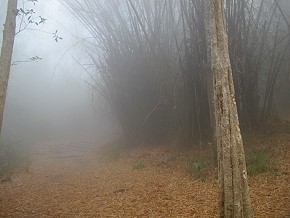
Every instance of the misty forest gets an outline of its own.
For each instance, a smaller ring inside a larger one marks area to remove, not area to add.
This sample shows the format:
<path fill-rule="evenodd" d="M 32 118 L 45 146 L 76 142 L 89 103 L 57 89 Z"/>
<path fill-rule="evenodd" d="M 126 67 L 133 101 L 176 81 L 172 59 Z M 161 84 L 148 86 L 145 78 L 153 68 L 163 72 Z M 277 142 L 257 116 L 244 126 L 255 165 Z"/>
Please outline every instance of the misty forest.
<path fill-rule="evenodd" d="M 0 0 L 0 11 L 1 34 L 0 81 L 0 217 L 199 217 L 242 218 L 263 217 L 275 218 L 290 217 L 290 0 Z"/>

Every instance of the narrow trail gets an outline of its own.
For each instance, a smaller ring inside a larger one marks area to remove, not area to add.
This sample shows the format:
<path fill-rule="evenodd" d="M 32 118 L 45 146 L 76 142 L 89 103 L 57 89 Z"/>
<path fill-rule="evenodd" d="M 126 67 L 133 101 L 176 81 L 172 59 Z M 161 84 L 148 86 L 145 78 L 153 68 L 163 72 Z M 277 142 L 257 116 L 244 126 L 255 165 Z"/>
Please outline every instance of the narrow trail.
<path fill-rule="evenodd" d="M 89 141 L 60 141 L 58 142 L 48 142 L 30 146 L 29 150 L 31 151 L 30 158 L 35 162 L 41 162 L 45 161 L 58 164 L 60 165 L 66 162 L 88 162 L 96 155 L 97 151 L 97 143 Z"/>
<path fill-rule="evenodd" d="M 97 144 L 96 142 L 87 141 L 83 141 L 79 140 L 80 141 L 64 141 L 54 142 L 38 143 L 40 144 L 30 146 L 30 148 L 32 156 L 38 156 L 42 158 L 44 157 L 47 158 L 66 158 L 83 157 L 92 152 L 96 152 L 96 148 Z M 98 143 L 101 144 L 102 142 Z"/>

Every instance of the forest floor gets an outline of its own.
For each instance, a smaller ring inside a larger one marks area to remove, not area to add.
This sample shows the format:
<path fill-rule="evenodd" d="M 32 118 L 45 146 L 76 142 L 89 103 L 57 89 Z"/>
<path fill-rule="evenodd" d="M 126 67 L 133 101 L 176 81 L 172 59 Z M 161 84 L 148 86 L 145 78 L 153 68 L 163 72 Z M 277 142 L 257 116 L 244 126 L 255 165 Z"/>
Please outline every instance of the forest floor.
<path fill-rule="evenodd" d="M 200 150 L 200 148 L 180 150 L 163 146 L 133 148 L 122 150 L 117 146 L 113 146 L 103 149 L 95 150 L 93 145 L 88 143 L 46 143 L 36 148 L 28 166 L 16 170 L 13 174 L 11 182 L 0 183 L 0 217 L 202 217 L 206 218 L 217 217 L 217 170 L 210 162 L 210 150 L 206 148 Z M 267 172 L 255 173 L 249 176 L 249 183 L 255 217 L 264 217 L 275 218 L 290 217 L 290 132 L 283 132 L 254 137 L 245 136 L 246 152 L 250 155 L 254 153 L 259 155 L 262 151 L 268 153 L 268 162 L 269 168 Z"/>

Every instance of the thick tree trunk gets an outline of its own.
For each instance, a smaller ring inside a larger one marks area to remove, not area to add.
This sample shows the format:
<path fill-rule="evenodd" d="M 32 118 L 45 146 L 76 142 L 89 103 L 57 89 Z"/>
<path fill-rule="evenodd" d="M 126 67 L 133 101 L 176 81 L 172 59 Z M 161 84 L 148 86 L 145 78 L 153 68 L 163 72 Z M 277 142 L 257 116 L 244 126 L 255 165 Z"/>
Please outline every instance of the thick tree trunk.
<path fill-rule="evenodd" d="M 16 24 L 17 4 L 17 0 L 8 0 L 7 12 L 5 24 L 4 23 L 3 39 L 1 52 L 0 63 L 0 133 L 1 135 L 3 116 L 4 112 L 6 95 L 10 71 L 11 61 L 13 50 L 14 41 Z"/>
<path fill-rule="evenodd" d="M 219 196 L 219 216 L 227 218 L 246 218 L 253 217 L 249 189 L 247 181 L 247 176 L 243 144 L 241 136 L 235 98 L 232 72 L 229 55 L 228 40 L 224 12 L 224 0 L 207 0 L 207 27 L 210 63 L 211 69 L 213 76 L 213 82 L 214 100 L 216 140 L 218 153 L 218 164 Z"/>

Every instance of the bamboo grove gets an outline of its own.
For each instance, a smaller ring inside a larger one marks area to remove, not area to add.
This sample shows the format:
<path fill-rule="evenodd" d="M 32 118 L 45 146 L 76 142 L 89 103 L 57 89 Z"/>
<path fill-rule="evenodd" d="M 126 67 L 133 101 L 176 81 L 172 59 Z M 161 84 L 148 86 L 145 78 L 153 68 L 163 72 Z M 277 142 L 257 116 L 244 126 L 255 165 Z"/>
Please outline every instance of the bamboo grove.
<path fill-rule="evenodd" d="M 106 100 L 117 119 L 127 139 L 139 142 L 157 143 L 170 139 L 177 139 L 180 143 L 188 145 L 207 141 L 211 139 L 213 133 L 211 91 L 212 87 L 211 76 L 209 72 L 206 32 L 204 0 L 65 0 L 65 5 L 82 23 L 91 35 L 91 39 L 86 42 L 86 50 L 94 67 L 86 70 L 90 76 L 89 84 Z M 225 9 L 229 40 L 230 56 L 233 70 L 236 98 L 241 126 L 243 131 L 252 131 L 277 117 L 277 97 L 279 93 L 279 87 L 285 85 L 285 81 L 289 80 L 290 36 L 289 16 L 283 9 L 290 6 L 285 0 L 225 0 Z"/>

